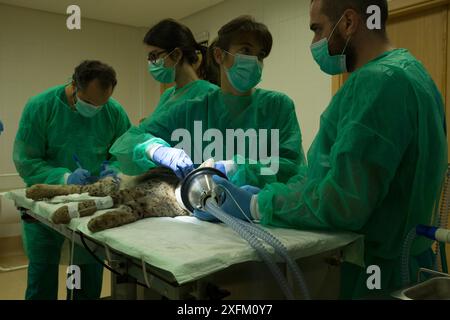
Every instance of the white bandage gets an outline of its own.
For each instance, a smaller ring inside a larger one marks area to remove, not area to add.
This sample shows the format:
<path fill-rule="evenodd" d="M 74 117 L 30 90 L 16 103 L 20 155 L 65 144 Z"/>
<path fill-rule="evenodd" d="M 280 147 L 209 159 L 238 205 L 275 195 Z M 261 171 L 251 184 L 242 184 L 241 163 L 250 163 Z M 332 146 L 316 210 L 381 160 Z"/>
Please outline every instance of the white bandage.
<path fill-rule="evenodd" d="M 68 212 L 71 219 L 76 218 L 80 218 L 80 216 L 78 207 L 78 203 L 68 203 L 67 205 L 68 209 Z"/>
<path fill-rule="evenodd" d="M 113 207 L 114 206 L 114 202 L 112 198 L 108 196 L 103 198 L 97 199 L 94 200 L 96 205 L 96 207 L 98 210 L 109 209 Z"/>

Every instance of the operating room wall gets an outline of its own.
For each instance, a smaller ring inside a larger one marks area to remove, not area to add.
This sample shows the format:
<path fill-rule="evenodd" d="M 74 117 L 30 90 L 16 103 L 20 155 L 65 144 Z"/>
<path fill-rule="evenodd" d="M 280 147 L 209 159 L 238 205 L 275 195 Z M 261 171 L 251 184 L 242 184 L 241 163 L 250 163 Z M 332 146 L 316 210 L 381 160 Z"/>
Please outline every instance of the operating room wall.
<path fill-rule="evenodd" d="M 274 41 L 273 51 L 270 56 L 266 59 L 263 76 L 263 80 L 259 87 L 283 92 L 292 98 L 296 105 L 296 110 L 303 136 L 303 147 L 307 152 L 319 128 L 320 116 L 328 104 L 331 98 L 331 78 L 322 73 L 312 58 L 309 48 L 313 35 L 309 28 L 309 7 L 310 1 L 304 0 L 228 0 L 224 2 L 183 19 L 184 23 L 189 26 L 196 35 L 205 32 L 209 32 L 211 41 L 216 35 L 220 27 L 232 19 L 240 15 L 247 14 L 253 15 L 256 19 L 266 24 L 273 35 Z"/>
<path fill-rule="evenodd" d="M 152 96 L 151 92 L 157 92 L 158 88 L 154 82 L 148 80 L 144 48 L 142 43 L 143 29 L 92 20 L 82 19 L 82 29 L 78 31 L 69 31 L 66 26 L 67 15 L 63 11 L 61 15 L 0 4 L 0 118 L 5 126 L 5 131 L 0 137 L 0 191 L 23 187 L 22 181 L 16 172 L 12 159 L 13 143 L 23 108 L 29 98 L 53 86 L 67 83 L 73 72 L 75 66 L 85 59 L 97 59 L 112 65 L 117 72 L 118 84 L 113 96 L 124 106 L 132 122 L 137 123 L 143 116 L 148 114 L 158 97 Z M 0 198 L 0 237 L 19 235 L 20 228 L 18 215 L 12 203 Z"/>

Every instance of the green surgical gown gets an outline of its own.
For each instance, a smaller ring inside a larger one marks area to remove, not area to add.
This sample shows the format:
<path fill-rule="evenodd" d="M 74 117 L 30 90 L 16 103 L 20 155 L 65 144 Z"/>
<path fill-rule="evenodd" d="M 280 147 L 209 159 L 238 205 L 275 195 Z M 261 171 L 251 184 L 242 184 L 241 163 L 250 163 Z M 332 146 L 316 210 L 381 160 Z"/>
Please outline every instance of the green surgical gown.
<path fill-rule="evenodd" d="M 308 154 L 308 167 L 304 167 L 286 184 L 272 184 L 265 187 L 258 197 L 258 204 L 262 224 L 303 229 L 351 231 L 365 235 L 365 266 L 377 265 L 381 268 L 382 290 L 387 294 L 400 286 L 400 260 L 402 244 L 407 233 L 418 224 L 431 224 L 434 210 L 437 206 L 447 162 L 447 148 L 444 109 L 442 98 L 435 84 L 421 63 L 405 49 L 398 49 L 385 53 L 354 72 L 335 96 L 321 118 L 320 130 Z M 342 298 L 356 298 L 367 297 L 374 293 L 368 290 L 366 284 L 368 277 L 364 268 L 343 265 Z M 415 241 L 410 255 L 420 260 L 430 247 L 430 241 L 420 239 Z M 417 264 L 411 271 L 412 280 L 417 278 Z"/>
<path fill-rule="evenodd" d="M 119 103 L 111 99 L 94 118 L 85 118 L 69 107 L 65 92 L 65 86 L 59 86 L 50 89 L 39 95 L 30 99 L 24 109 L 14 145 L 13 158 L 18 172 L 28 186 L 36 184 L 63 184 L 65 174 L 70 173 L 78 168 L 73 159 L 74 153 L 78 156 L 83 167 L 88 170 L 94 175 L 98 175 L 102 162 L 110 159 L 112 167 L 117 167 L 118 163 L 108 152 L 111 145 L 119 137 L 131 126 L 127 115 Z M 23 242 L 29 261 L 26 299 L 56 299 L 58 290 L 58 268 L 64 237 L 52 229 L 36 221 L 23 221 Z M 100 297 L 102 285 L 102 276 L 103 266 L 97 262 L 82 248 L 76 245 L 74 252 L 74 264 L 80 266 L 82 275 L 81 280 L 82 288 L 74 293 L 74 299 L 96 299 Z"/>
<path fill-rule="evenodd" d="M 189 100 L 180 104 L 174 104 L 145 121 L 146 131 L 150 133 L 145 142 L 136 146 L 133 151 L 133 162 L 146 171 L 156 165 L 147 157 L 146 150 L 150 144 L 157 143 L 173 147 L 183 143 L 183 148 L 190 156 L 197 166 L 209 158 L 205 155 L 210 155 L 217 161 L 233 159 L 238 165 L 238 169 L 231 174 L 230 180 L 239 185 L 249 184 L 261 187 L 267 183 L 279 181 L 286 182 L 298 169 L 305 161 L 302 146 L 301 134 L 293 101 L 282 93 L 260 89 L 256 89 L 251 96 L 239 97 L 224 93 L 220 90 L 216 90 L 202 99 Z M 226 130 L 242 129 L 244 133 L 256 133 L 258 141 L 245 138 L 245 148 L 239 149 L 237 145 L 244 146 L 241 142 Z M 272 130 L 278 130 L 278 140 L 272 140 Z M 276 146 L 273 141 L 279 144 L 277 157 L 269 157 L 275 154 L 273 150 Z M 261 139 L 260 130 L 266 129 L 265 137 Z M 115 144 L 130 144 L 127 140 L 122 140 Z M 178 128 L 189 134 L 189 138 L 180 133 Z M 262 168 L 269 170 L 262 174 Z M 259 147 L 264 144 L 266 149 Z"/>
<path fill-rule="evenodd" d="M 118 160 L 120 162 L 120 166 L 124 173 L 130 175 L 138 175 L 143 173 L 152 167 L 140 167 L 133 159 L 134 150 L 136 146 L 145 142 L 155 137 L 149 132 L 149 123 L 152 123 L 154 117 L 158 117 L 160 113 L 164 113 L 171 105 L 183 103 L 185 101 L 193 99 L 199 99 L 211 92 L 219 89 L 216 85 L 204 80 L 196 80 L 181 88 L 172 87 L 166 90 L 162 95 L 159 102 L 152 115 L 151 115 L 138 126 L 133 126 L 121 137 L 117 141 L 112 147 L 110 151 Z"/>
<path fill-rule="evenodd" d="M 28 186 L 41 183 L 48 184 L 63 184 L 65 173 L 70 173 L 77 169 L 77 165 L 73 159 L 73 155 L 77 154 L 83 168 L 90 171 L 94 175 L 99 175 L 102 161 L 109 160 L 113 168 L 118 166 L 116 159 L 108 152 L 114 141 L 127 131 L 130 126 L 130 122 L 126 113 L 117 101 L 111 98 L 99 113 L 92 118 L 85 118 L 69 107 L 65 92 L 65 86 L 59 86 L 50 89 L 39 95 L 30 99 L 24 109 L 14 145 L 13 158 L 17 170 Z"/>

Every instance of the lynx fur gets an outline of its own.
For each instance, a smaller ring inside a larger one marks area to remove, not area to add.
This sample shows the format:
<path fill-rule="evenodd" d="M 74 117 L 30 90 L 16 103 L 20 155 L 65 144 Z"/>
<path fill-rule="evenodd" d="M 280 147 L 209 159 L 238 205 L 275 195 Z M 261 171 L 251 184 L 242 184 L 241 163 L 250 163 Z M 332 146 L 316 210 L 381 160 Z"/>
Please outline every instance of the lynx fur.
<path fill-rule="evenodd" d="M 131 223 L 143 218 L 154 217 L 172 217 L 189 215 L 190 214 L 176 202 L 175 190 L 180 181 L 170 169 L 156 168 L 138 177 L 127 177 L 118 182 L 111 178 L 107 178 L 93 184 L 84 186 L 68 185 L 50 185 L 38 184 L 26 189 L 26 197 L 38 201 L 64 195 L 88 193 L 91 197 L 104 197 L 103 205 L 91 200 L 80 202 L 75 210 L 75 216 L 83 217 L 93 215 L 96 211 L 109 208 L 114 209 L 89 220 L 88 227 L 91 232 L 97 232 Z M 68 205 L 60 208 L 52 215 L 51 220 L 56 224 L 69 224 L 74 214 Z"/>

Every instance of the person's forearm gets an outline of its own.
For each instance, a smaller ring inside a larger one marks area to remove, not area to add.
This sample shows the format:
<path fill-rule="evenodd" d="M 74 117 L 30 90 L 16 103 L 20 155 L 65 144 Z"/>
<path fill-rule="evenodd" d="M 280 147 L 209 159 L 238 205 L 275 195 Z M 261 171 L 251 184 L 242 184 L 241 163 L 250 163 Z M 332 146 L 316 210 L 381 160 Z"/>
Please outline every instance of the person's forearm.
<path fill-rule="evenodd" d="M 150 151 L 156 151 L 159 146 L 163 146 L 170 147 L 168 143 L 161 139 L 154 137 L 149 139 L 145 142 L 136 146 L 133 153 L 133 162 L 137 165 L 142 169 L 146 171 L 157 166 L 151 157 Z"/>
<path fill-rule="evenodd" d="M 72 172 L 69 169 L 60 167 L 54 167 L 50 165 L 47 162 L 40 160 L 35 159 L 31 160 L 30 159 L 20 162 L 16 162 L 16 167 L 20 175 L 24 180 L 27 186 L 30 186 L 36 184 L 50 184 L 54 185 L 65 184 L 65 177 Z"/>
<path fill-rule="evenodd" d="M 271 161 L 267 160 L 254 162 L 250 163 L 249 159 L 245 159 L 241 157 L 235 156 L 233 160 L 235 162 L 235 167 L 231 174 L 228 175 L 231 181 L 238 185 L 250 185 L 262 188 L 267 184 L 278 182 L 286 183 L 291 177 L 297 175 L 300 165 L 298 161 L 287 158 L 281 158 Z"/>

